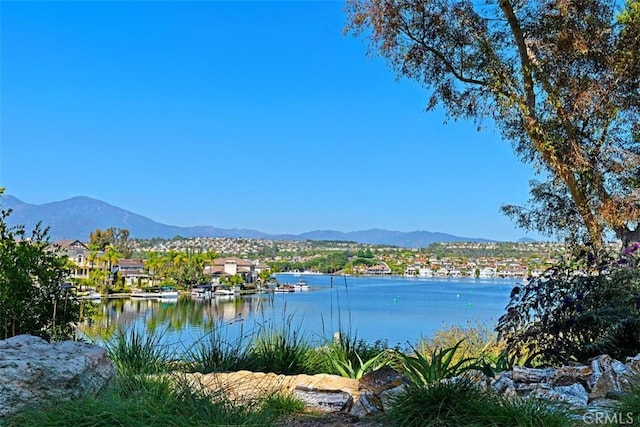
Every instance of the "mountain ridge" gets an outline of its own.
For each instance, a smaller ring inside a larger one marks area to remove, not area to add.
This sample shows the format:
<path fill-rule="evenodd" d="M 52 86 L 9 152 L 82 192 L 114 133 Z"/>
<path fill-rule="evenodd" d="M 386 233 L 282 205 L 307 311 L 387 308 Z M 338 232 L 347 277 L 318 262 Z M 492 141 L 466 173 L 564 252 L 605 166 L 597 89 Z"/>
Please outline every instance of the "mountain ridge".
<path fill-rule="evenodd" d="M 212 237 L 261 238 L 275 240 L 337 240 L 415 248 L 423 247 L 436 242 L 491 242 L 496 240 L 481 238 L 463 237 L 445 233 L 419 230 L 407 232 L 388 230 L 377 228 L 347 232 L 332 230 L 315 230 L 298 234 L 272 234 L 250 229 L 240 228 L 227 229 L 203 225 L 187 227 L 163 224 L 146 217 L 110 204 L 101 200 L 85 196 L 76 196 L 63 200 L 45 203 L 40 205 L 27 203 L 12 195 L 2 195 L 0 199 L 0 209 L 13 209 L 12 214 L 6 219 L 9 226 L 23 225 L 30 231 L 40 220 L 44 226 L 50 227 L 50 240 L 73 239 L 86 241 L 90 233 L 98 228 L 105 229 L 110 227 L 127 228 L 132 238 L 172 238 L 178 236 L 187 237 Z"/>

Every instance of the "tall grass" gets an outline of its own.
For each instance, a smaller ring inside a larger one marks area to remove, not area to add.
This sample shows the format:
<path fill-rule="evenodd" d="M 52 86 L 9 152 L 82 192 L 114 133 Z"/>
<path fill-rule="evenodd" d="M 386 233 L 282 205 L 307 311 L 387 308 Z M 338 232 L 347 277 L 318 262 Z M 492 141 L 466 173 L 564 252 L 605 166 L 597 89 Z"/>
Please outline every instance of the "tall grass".
<path fill-rule="evenodd" d="M 138 377 L 131 378 L 120 378 L 113 387 L 97 397 L 86 397 L 79 400 L 50 402 L 40 406 L 32 406 L 3 421 L 5 427 L 66 427 L 161 426 L 189 427 L 210 426 L 272 426 L 285 414 L 299 410 L 301 404 L 288 397 L 273 396 L 249 406 L 232 403 L 220 394 L 214 396 L 202 390 L 194 389 L 192 385 L 164 377 Z"/>
<path fill-rule="evenodd" d="M 158 332 L 151 332 L 143 333 L 131 327 L 129 330 L 118 330 L 113 337 L 105 342 L 105 346 L 109 357 L 115 364 L 118 372 L 121 376 L 146 374 L 153 374 L 167 371 L 172 360 L 171 353 L 168 346 L 162 343 L 163 334 Z"/>
<path fill-rule="evenodd" d="M 481 322 L 467 322 L 465 326 L 457 325 L 452 325 L 446 328 L 439 330 L 431 337 L 422 337 L 415 347 L 415 351 L 424 354 L 430 354 L 439 349 L 453 347 L 458 343 L 462 342 L 458 347 L 454 358 L 454 362 L 460 359 L 477 358 L 475 359 L 486 358 L 495 359 L 504 351 L 506 347 L 504 343 L 498 340 L 497 335 L 492 326 Z"/>
<path fill-rule="evenodd" d="M 235 337 L 229 337 L 225 328 L 225 324 L 214 326 L 214 329 L 195 343 L 194 346 L 186 350 L 186 358 L 191 361 L 190 365 L 192 371 L 204 373 L 234 371 L 248 368 L 249 364 L 249 347 L 251 339 L 251 335 L 245 335 L 242 327 L 239 336 Z"/>
<path fill-rule="evenodd" d="M 294 323 L 294 314 L 287 315 L 283 315 L 283 321 L 280 326 L 273 322 L 263 322 L 260 326 L 256 335 L 247 352 L 247 357 L 249 361 L 248 367 L 254 371 L 269 372 L 280 374 L 295 374 L 308 372 L 307 356 L 310 346 L 302 328 L 301 322 Z"/>
<path fill-rule="evenodd" d="M 383 426 L 414 427 L 441 426 L 510 427 L 514 426 L 525 427 L 564 427 L 573 425 L 567 412 L 559 408 L 551 406 L 542 400 L 511 399 L 483 390 L 465 381 L 436 383 L 425 387 L 412 386 L 396 397 L 391 410 L 384 414 Z"/>

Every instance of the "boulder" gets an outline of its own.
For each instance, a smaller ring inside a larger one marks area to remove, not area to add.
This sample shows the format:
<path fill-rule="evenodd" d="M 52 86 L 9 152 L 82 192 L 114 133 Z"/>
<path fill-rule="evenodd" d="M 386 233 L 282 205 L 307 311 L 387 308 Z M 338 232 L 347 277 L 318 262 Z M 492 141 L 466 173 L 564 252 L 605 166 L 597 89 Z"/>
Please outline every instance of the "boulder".
<path fill-rule="evenodd" d="M 531 393 L 530 397 L 541 398 L 552 401 L 560 402 L 574 408 L 586 408 L 589 398 L 589 394 L 582 384 L 576 383 L 564 386 L 552 386 L 543 383 Z"/>
<path fill-rule="evenodd" d="M 325 412 L 346 412 L 351 409 L 353 402 L 353 398 L 349 393 L 338 390 L 324 390 L 316 388 L 301 386 L 297 386 L 293 392 L 293 396 L 305 402 L 305 407 Z"/>
<path fill-rule="evenodd" d="M 536 368 L 530 368 L 519 366 L 514 366 L 512 369 L 512 378 L 514 382 L 519 383 L 527 384 L 538 383 L 547 383 L 554 374 L 555 370 L 551 368 L 542 369 Z"/>
<path fill-rule="evenodd" d="M 607 355 L 601 355 L 589 360 L 593 373 L 591 381 L 592 385 L 590 395 L 590 400 L 605 398 L 609 392 L 617 392 L 622 391 L 622 385 L 621 378 L 626 369 L 625 365 L 620 362 L 613 359 Z"/>
<path fill-rule="evenodd" d="M 116 375 L 116 368 L 109 359 L 104 348 L 86 343 L 69 341 L 49 343 L 44 339 L 28 335 L 21 335 L 0 341 L 0 417 L 9 415 L 26 406 L 32 406 L 46 400 L 68 400 L 96 394 L 107 386 Z"/>
<path fill-rule="evenodd" d="M 213 396 L 219 395 L 220 392 L 224 392 L 225 397 L 235 401 L 249 402 L 258 400 L 269 394 L 280 393 L 292 395 L 304 402 L 306 407 L 326 412 L 349 411 L 354 401 L 359 398 L 358 382 L 354 379 L 344 378 L 339 376 L 326 374 L 308 375 L 304 374 L 296 375 L 283 375 L 279 374 L 245 371 L 237 371 L 239 372 L 203 374 L 197 373 L 182 375 L 190 382 L 192 387 L 204 391 Z"/>
<path fill-rule="evenodd" d="M 369 415 L 381 412 L 389 408 L 392 403 L 394 398 L 408 386 L 409 382 L 407 378 L 389 366 L 384 366 L 377 370 L 366 374 L 358 381 L 358 387 L 361 394 L 358 401 L 352 410 L 352 415 L 362 416 L 363 414 Z"/>

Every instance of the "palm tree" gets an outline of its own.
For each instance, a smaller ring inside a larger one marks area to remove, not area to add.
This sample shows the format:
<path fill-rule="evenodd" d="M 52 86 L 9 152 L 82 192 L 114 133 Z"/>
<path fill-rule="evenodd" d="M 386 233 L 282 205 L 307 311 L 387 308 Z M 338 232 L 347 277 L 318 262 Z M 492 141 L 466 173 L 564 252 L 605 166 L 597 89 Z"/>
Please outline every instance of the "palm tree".
<path fill-rule="evenodd" d="M 124 256 L 119 252 L 112 246 L 107 246 L 103 255 L 102 256 L 102 260 L 107 264 L 108 268 L 107 270 L 109 274 L 107 278 L 111 275 L 113 267 L 117 264 L 119 259 Z M 109 285 L 107 280 L 107 287 Z"/>
<path fill-rule="evenodd" d="M 149 252 L 147 258 L 145 262 L 148 270 L 151 275 L 151 286 L 155 286 L 155 279 L 158 269 L 164 265 L 165 261 L 158 252 Z"/>

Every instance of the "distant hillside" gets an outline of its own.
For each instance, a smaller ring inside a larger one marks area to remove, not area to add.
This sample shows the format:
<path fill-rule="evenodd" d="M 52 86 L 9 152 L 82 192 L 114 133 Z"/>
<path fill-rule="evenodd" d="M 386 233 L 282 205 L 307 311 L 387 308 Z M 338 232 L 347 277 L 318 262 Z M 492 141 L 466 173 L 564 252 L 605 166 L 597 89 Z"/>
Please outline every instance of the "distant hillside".
<path fill-rule="evenodd" d="M 89 234 L 97 228 L 104 229 L 111 227 L 127 228 L 132 238 L 172 238 L 179 235 L 185 237 L 224 237 L 261 238 L 279 240 L 335 240 L 374 244 L 389 245 L 412 248 L 423 247 L 435 242 L 453 242 L 457 241 L 478 242 L 488 242 L 492 240 L 456 236 L 444 233 L 421 231 L 403 232 L 378 229 L 349 232 L 342 232 L 331 230 L 320 230 L 294 235 L 275 235 L 248 229 L 224 229 L 208 226 L 182 227 L 162 224 L 145 217 L 89 197 L 74 197 L 66 200 L 37 205 L 25 203 L 12 195 L 0 196 L 0 209 L 10 208 L 14 211 L 8 219 L 9 225 L 24 224 L 30 231 L 39 220 L 45 225 L 50 227 L 51 240 L 70 239 L 88 240 Z"/>

